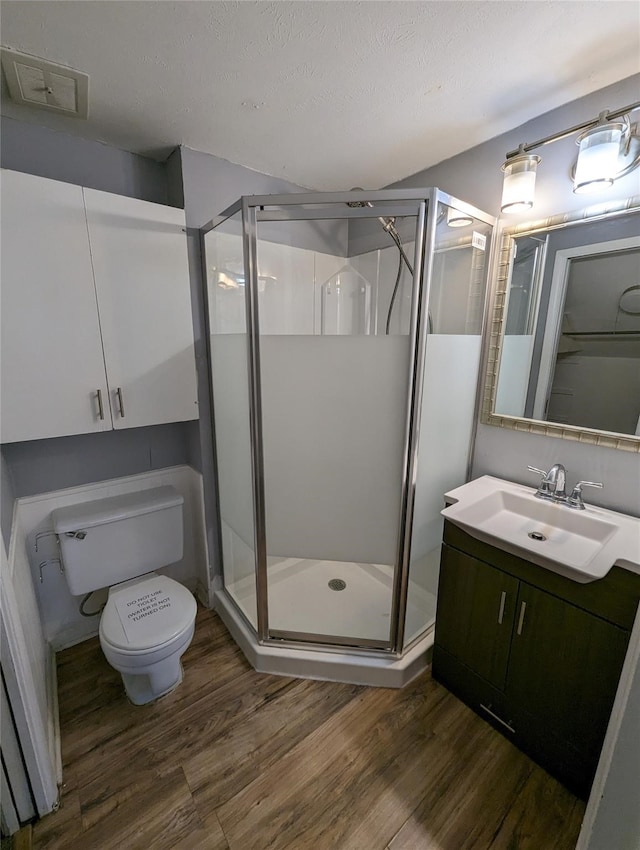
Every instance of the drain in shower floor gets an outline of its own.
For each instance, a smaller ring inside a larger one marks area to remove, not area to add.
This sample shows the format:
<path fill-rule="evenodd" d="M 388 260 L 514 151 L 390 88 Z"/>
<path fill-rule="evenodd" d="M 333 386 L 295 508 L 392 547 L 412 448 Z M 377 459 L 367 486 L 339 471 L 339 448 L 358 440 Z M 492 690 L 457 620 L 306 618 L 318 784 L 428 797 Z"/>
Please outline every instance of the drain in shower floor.
<path fill-rule="evenodd" d="M 346 582 L 340 579 L 333 578 L 328 583 L 329 588 L 335 591 L 343 591 L 346 587 Z"/>

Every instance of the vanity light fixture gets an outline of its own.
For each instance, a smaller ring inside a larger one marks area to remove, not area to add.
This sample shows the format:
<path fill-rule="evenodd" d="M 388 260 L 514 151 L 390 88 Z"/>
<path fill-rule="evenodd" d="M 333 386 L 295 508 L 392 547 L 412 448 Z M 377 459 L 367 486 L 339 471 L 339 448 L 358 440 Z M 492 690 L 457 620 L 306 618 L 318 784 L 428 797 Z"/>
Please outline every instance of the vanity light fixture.
<path fill-rule="evenodd" d="M 526 153 L 522 144 L 517 155 L 505 161 L 502 167 L 504 173 L 503 190 L 501 206 L 501 211 L 505 213 L 513 213 L 527 210 L 533 206 L 535 191 L 535 183 L 537 168 L 541 160 L 539 156 Z"/>
<path fill-rule="evenodd" d="M 521 144 L 518 149 L 509 152 L 502 167 L 504 178 L 501 211 L 505 213 L 515 213 L 529 209 L 533 206 L 536 170 L 542 158 L 529 152 L 545 145 L 578 133 L 579 155 L 571 172 L 575 193 L 586 193 L 605 189 L 640 165 L 640 137 L 636 125 L 632 126 L 628 114 L 640 108 L 640 102 L 636 102 L 610 112 L 604 111 L 596 118 L 533 142 Z"/>
<path fill-rule="evenodd" d="M 580 135 L 577 141 L 579 145 L 579 152 L 574 175 L 574 193 L 583 193 L 610 187 L 620 172 L 619 160 L 625 132 L 630 136 L 630 127 L 628 122 L 616 122 L 600 123 Z"/>

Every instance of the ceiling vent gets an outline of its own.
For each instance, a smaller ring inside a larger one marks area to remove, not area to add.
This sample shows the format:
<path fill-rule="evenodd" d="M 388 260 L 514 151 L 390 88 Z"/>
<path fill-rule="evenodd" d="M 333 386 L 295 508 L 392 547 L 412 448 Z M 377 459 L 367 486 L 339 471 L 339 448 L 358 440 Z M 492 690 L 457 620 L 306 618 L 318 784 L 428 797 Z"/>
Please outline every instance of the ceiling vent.
<path fill-rule="evenodd" d="M 88 75 L 66 66 L 57 64 L 29 55 L 18 52 L 11 48 L 1 47 L 0 57 L 11 99 L 16 103 L 74 117 L 86 119 L 88 115 Z"/>

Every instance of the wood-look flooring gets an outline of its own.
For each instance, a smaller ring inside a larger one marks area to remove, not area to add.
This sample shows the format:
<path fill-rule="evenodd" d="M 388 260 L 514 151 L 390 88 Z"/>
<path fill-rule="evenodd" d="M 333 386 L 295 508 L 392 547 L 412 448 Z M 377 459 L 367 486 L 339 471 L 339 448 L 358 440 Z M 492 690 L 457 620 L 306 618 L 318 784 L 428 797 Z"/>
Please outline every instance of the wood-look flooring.
<path fill-rule="evenodd" d="M 575 846 L 585 806 L 430 677 L 429 671 L 400 691 L 285 678 L 256 673 L 246 661 L 213 611 L 199 610 L 194 641 L 184 657 L 185 679 L 174 692 L 150 706 L 134 707 L 125 699 L 119 675 L 106 663 L 96 638 L 58 654 L 58 670 L 64 776 L 60 810 L 34 824 L 34 850 L 112 850 L 461 850 L 569 850 Z"/>

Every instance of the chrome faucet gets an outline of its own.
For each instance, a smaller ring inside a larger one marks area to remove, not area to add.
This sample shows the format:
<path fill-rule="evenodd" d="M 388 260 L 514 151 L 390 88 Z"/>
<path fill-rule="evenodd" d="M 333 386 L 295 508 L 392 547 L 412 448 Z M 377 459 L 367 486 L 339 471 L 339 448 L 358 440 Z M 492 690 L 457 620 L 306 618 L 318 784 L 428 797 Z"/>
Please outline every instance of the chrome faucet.
<path fill-rule="evenodd" d="M 601 489 L 604 485 L 598 482 L 579 481 L 568 496 L 566 492 L 566 469 L 562 464 L 556 463 L 547 471 L 530 466 L 526 468 L 542 476 L 539 486 L 535 494 L 538 498 L 561 503 L 572 509 L 584 510 L 585 506 L 582 497 L 582 486 L 588 486 Z"/>
<path fill-rule="evenodd" d="M 528 466 L 528 470 L 540 474 L 542 478 L 535 496 L 539 498 L 554 501 L 561 501 L 563 502 L 567 500 L 566 485 L 566 469 L 562 464 L 556 463 L 547 471 Z"/>

